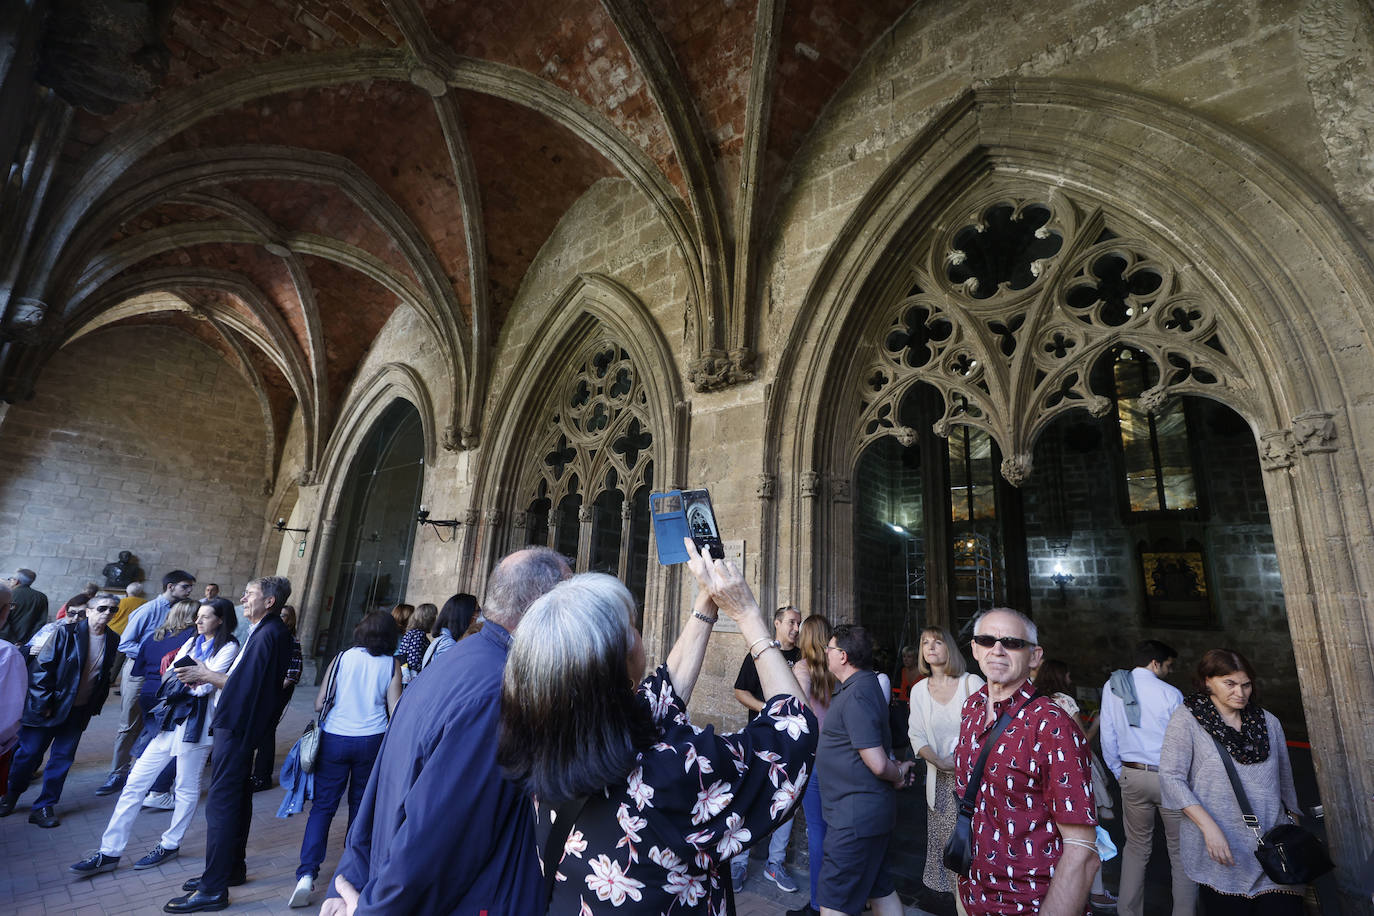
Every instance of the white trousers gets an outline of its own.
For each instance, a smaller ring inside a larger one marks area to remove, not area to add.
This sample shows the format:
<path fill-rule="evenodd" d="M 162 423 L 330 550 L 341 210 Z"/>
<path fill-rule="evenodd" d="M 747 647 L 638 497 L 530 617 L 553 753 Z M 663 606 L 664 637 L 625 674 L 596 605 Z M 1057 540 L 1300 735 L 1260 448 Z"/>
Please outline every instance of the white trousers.
<path fill-rule="evenodd" d="M 108 856 L 121 856 L 128 843 L 131 830 L 146 794 L 161 771 L 176 752 L 177 766 L 174 787 L 175 804 L 170 825 L 161 837 L 160 844 L 165 849 L 177 849 L 194 816 L 198 804 L 202 774 L 211 748 L 209 744 L 198 746 L 183 744 L 176 748 L 180 729 L 161 732 L 151 741 L 134 764 L 102 838 L 101 852 Z"/>

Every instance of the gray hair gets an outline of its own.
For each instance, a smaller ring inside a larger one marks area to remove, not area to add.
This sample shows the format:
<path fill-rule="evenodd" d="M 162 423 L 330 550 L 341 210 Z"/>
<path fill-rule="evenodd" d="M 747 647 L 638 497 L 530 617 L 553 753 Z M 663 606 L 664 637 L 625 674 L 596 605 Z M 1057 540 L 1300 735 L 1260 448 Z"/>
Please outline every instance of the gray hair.
<path fill-rule="evenodd" d="M 130 583 L 126 588 L 126 595 L 136 597 L 143 597 L 146 593 L 145 585 L 142 581 Z"/>
<path fill-rule="evenodd" d="M 38 575 L 32 569 L 20 568 L 16 570 L 13 578 L 17 580 L 19 584 L 26 587 L 32 586 Z"/>
<path fill-rule="evenodd" d="M 513 639 L 507 671 L 516 678 L 515 686 L 523 701 L 538 705 L 547 701 L 558 686 L 554 682 L 565 682 L 571 672 L 604 664 L 615 657 L 623 667 L 634 617 L 634 601 L 628 589 L 616 577 L 601 573 L 582 573 L 559 582 L 529 606 Z"/>
<path fill-rule="evenodd" d="M 973 625 L 973 635 L 979 635 L 981 623 L 990 614 L 1005 614 L 1013 617 L 1022 623 L 1026 637 L 1032 644 L 1039 646 L 1038 630 L 1034 622 L 1024 614 L 1016 610 L 1005 607 L 995 607 L 979 614 L 975 619 Z"/>
<path fill-rule="evenodd" d="M 275 598 L 272 609 L 279 612 L 291 594 L 293 588 L 288 578 L 280 576 L 268 576 L 251 580 L 249 584 L 258 586 L 260 592 L 264 598 Z"/>
<path fill-rule="evenodd" d="M 562 555 L 548 547 L 532 547 L 517 551 L 502 559 L 489 579 L 483 610 L 484 618 L 510 631 L 514 631 L 526 612 L 537 599 L 549 592 L 560 582 L 568 578 L 571 572 L 569 565 Z"/>
<path fill-rule="evenodd" d="M 88 600 L 92 603 L 101 599 L 107 599 L 115 602 L 116 606 L 121 601 L 120 596 L 108 590 L 100 590 Z"/>

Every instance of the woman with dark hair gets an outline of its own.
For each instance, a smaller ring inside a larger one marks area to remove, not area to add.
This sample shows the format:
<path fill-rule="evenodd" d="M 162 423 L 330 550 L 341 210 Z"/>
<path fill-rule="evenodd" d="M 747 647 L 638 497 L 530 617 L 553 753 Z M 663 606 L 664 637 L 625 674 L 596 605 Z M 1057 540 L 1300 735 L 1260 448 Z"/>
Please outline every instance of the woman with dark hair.
<path fill-rule="evenodd" d="M 1298 916 L 1302 911 L 1303 885 L 1277 885 L 1268 878 L 1252 853 L 1257 839 L 1243 821 L 1240 806 L 1221 755 L 1230 755 L 1263 834 L 1299 809 L 1285 735 L 1277 719 L 1254 703 L 1255 679 L 1252 665 L 1241 653 L 1228 649 L 1211 649 L 1202 656 L 1195 675 L 1199 692 L 1189 695 L 1171 717 L 1163 742 L 1159 775 L 1163 806 L 1181 810 L 1185 817 L 1180 826 L 1180 851 L 1188 876 L 1199 885 L 1200 896 L 1206 916 Z"/>
<path fill-rule="evenodd" d="M 389 721 L 402 690 L 400 660 L 395 657 L 398 635 L 394 619 L 382 611 L 366 614 L 354 630 L 354 646 L 338 655 L 328 669 L 315 702 L 315 709 L 323 714 L 320 742 L 314 773 L 314 795 L 302 842 L 296 885 L 289 899 L 289 907 L 307 906 L 326 852 L 329 830 L 343 794 L 348 789 L 350 826 L 356 815 Z M 324 708 L 332 692 L 332 706 Z"/>
<path fill-rule="evenodd" d="M 530 607 L 513 636 L 503 680 L 498 761 L 509 778 L 536 799 L 541 850 L 551 849 L 558 864 L 552 880 L 550 913 L 718 913 L 724 906 L 729 859 L 770 833 L 798 802 L 814 761 L 817 726 L 765 617 L 735 564 L 699 556 L 687 539 L 691 568 L 699 582 L 698 599 L 664 665 L 644 679 L 645 653 L 635 625 L 634 601 L 623 584 L 611 576 L 587 572 L 560 583 Z M 727 735 L 693 727 L 686 712 L 718 611 L 734 619 L 754 660 L 767 702 L 743 732 Z"/>
<path fill-rule="evenodd" d="M 154 735 L 135 762 L 95 854 L 69 867 L 70 872 L 83 878 L 114 870 L 128 842 L 132 826 L 140 811 L 145 794 L 163 768 L 173 759 L 177 760 L 172 821 L 154 848 L 133 865 L 135 871 L 154 867 L 178 856 L 180 844 L 197 808 L 202 774 L 213 743 L 208 726 L 220 692 L 208 683 L 193 688 L 180 684 L 172 673 L 160 678 L 150 673 L 148 680 L 163 685 L 152 715 Z M 220 674 L 229 670 L 240 648 L 232 633 L 238 623 L 232 602 L 216 597 L 198 606 L 194 632 L 176 652 L 175 659 L 189 658 Z M 194 602 L 181 602 L 173 607 L 172 614 L 185 603 L 194 606 Z"/>
<path fill-rule="evenodd" d="M 402 636 L 396 653 L 401 657 L 404 668 L 403 681 L 414 677 L 422 668 L 425 654 L 430 642 L 429 630 L 434 626 L 438 616 L 438 609 L 431 603 L 422 603 L 416 607 L 415 613 L 410 618 L 409 627 Z"/>
<path fill-rule="evenodd" d="M 394 606 L 391 611 L 391 615 L 395 625 L 398 634 L 405 632 L 409 625 L 409 621 L 415 610 L 414 606 L 406 603 L 401 603 Z"/>
<path fill-rule="evenodd" d="M 959 739 L 962 707 L 967 698 L 985 685 L 982 678 L 967 671 L 966 661 L 951 633 L 941 626 L 928 626 L 920 633 L 918 671 L 923 677 L 910 688 L 909 737 L 915 755 L 926 761 L 927 845 L 923 884 L 932 894 L 943 895 L 939 909 L 946 910 L 957 900 L 957 876 L 943 865 L 943 850 L 953 831 L 957 817 L 955 749 Z"/>
<path fill-rule="evenodd" d="M 448 599 L 436 618 L 431 634 L 434 638 L 422 661 L 422 665 L 427 666 L 431 660 L 451 648 L 466 632 L 474 619 L 480 612 L 475 596 L 465 593 L 458 593 Z"/>

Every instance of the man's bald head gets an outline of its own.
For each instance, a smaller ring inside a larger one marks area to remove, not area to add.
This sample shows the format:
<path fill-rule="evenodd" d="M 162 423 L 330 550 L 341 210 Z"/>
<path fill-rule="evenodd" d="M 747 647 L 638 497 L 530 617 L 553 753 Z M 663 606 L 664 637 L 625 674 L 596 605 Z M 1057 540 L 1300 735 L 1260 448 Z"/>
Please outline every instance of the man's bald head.
<path fill-rule="evenodd" d="M 483 610 L 484 617 L 510 631 L 514 630 L 530 605 L 561 581 L 571 576 L 572 572 L 565 558 L 557 552 L 547 547 L 529 547 L 515 552 L 502 559 L 492 574 L 488 584 Z"/>

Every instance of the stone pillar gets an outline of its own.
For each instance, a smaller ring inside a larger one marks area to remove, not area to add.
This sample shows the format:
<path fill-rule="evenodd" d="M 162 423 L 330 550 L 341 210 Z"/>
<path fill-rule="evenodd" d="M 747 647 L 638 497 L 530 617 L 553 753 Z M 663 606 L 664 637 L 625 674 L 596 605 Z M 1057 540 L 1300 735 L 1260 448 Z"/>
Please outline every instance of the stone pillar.
<path fill-rule="evenodd" d="M 310 554 L 309 565 L 310 572 L 307 581 L 296 585 L 300 596 L 298 626 L 298 636 L 305 658 L 312 658 L 319 627 L 323 597 L 327 590 L 330 562 L 338 526 L 336 518 L 322 519 L 316 517 L 314 544 Z"/>

